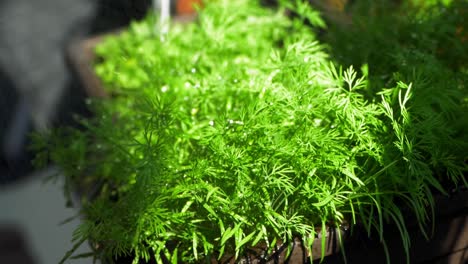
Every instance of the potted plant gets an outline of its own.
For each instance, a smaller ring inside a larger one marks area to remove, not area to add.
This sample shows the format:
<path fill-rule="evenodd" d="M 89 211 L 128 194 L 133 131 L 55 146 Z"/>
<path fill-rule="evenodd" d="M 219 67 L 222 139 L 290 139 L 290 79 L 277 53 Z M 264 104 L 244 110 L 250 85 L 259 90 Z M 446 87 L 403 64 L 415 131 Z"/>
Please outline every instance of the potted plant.
<path fill-rule="evenodd" d="M 112 263 L 117 258 L 130 257 L 133 263 L 150 261 L 176 263 L 255 261 L 286 261 L 293 257 L 301 260 L 323 258 L 328 250 L 326 243 L 333 234 L 340 245 L 347 226 L 362 225 L 370 233 L 375 231 L 383 242 L 386 222 L 396 226 L 407 254 L 410 247 L 405 214 L 413 215 L 423 232 L 433 213 L 433 189 L 445 192 L 434 172 L 449 171 L 448 182 L 466 185 L 463 174 L 466 170 L 462 143 L 453 125 L 433 133 L 431 123 L 449 125 L 453 115 L 464 109 L 458 93 L 439 106 L 448 111 L 445 115 L 427 116 L 415 95 L 425 92 L 410 79 L 394 80 L 377 89 L 369 83 L 369 67 L 363 66 L 359 71 L 351 67 L 344 70 L 334 64 L 310 27 L 323 28 L 324 24 L 317 12 L 303 1 L 284 1 L 278 10 L 266 9 L 254 1 L 208 1 L 194 23 L 173 26 L 164 42 L 153 31 L 154 17 L 133 24 L 119 35 L 106 38 L 96 48 L 95 71 L 106 88 L 107 100 L 90 100 L 89 105 L 95 114 L 93 118 L 80 120 L 81 129 L 59 128 L 36 138 L 34 147 L 39 151 L 36 160 L 39 165 L 51 160 L 62 168 L 68 189 L 81 189 L 83 223 L 75 233 L 76 245 L 89 239 L 93 249 L 90 256 Z M 284 15 L 286 6 L 298 14 L 292 18 Z"/>

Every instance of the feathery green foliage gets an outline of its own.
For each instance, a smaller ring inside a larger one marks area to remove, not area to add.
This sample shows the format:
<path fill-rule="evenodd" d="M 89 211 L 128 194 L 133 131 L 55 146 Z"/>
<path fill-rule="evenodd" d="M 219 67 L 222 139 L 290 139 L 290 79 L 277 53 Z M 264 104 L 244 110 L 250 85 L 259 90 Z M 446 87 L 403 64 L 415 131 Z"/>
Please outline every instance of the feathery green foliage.
<path fill-rule="evenodd" d="M 174 24 L 167 39 L 163 42 L 152 32 L 154 17 L 133 24 L 120 35 L 107 38 L 95 51 L 101 60 L 96 64 L 96 71 L 112 96 L 111 100 L 95 100 L 89 104 L 97 116 L 82 122 L 84 130 L 62 128 L 36 140 L 36 148 L 41 150 L 36 161 L 41 164 L 50 158 L 62 168 L 69 187 L 77 184 L 98 187 L 91 200 L 83 202 L 82 212 L 86 217 L 73 238 L 78 243 L 88 239 L 97 245 L 93 256 L 110 260 L 116 256 L 135 255 L 134 263 L 152 258 L 161 263 L 162 254 L 173 263 L 201 262 L 230 253 L 241 256 L 247 248 L 260 242 L 274 244 L 276 240 L 290 241 L 299 235 L 309 247 L 317 235 L 317 229 L 328 224 L 358 223 L 383 237 L 385 223 L 394 223 L 400 231 L 405 249 L 410 248 L 403 210 L 409 208 L 423 228 L 432 215 L 432 188 L 445 192 L 438 177 L 445 177 L 455 184 L 464 183 L 466 142 L 461 137 L 467 121 L 459 116 L 466 93 L 453 72 L 437 59 L 429 56 L 418 57 L 418 50 L 403 50 L 382 59 L 391 61 L 386 68 L 378 63 L 356 70 L 351 66 L 343 70 L 332 62 L 309 25 L 325 27 L 318 13 L 299 0 L 288 6 L 300 14 L 294 18 L 285 17 L 283 7 L 273 11 L 246 0 L 208 2 L 195 23 L 183 25 Z M 409 60 L 404 67 L 399 60 L 414 59 L 421 68 L 414 69 Z M 393 75 L 379 83 L 380 73 Z M 349 56 L 364 56 L 365 49 Z"/>

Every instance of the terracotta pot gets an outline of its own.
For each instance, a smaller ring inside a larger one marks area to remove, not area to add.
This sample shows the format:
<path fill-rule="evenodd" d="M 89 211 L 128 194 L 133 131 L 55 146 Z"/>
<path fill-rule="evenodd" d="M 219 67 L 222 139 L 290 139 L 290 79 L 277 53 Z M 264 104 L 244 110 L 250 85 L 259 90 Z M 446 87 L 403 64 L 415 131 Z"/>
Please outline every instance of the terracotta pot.
<path fill-rule="evenodd" d="M 322 237 L 320 229 L 316 229 L 319 234 L 318 236 L 314 241 L 311 251 L 305 248 L 300 238 L 296 237 L 293 241 L 286 243 L 279 241 L 273 250 L 269 250 L 265 244 L 260 244 L 248 249 L 246 254 L 237 259 L 232 255 L 228 254 L 222 257 L 219 261 L 213 258 L 210 264 L 217 264 L 221 263 L 226 264 L 244 263 L 259 264 L 305 263 L 309 263 L 310 257 L 314 260 L 318 260 L 322 258 L 322 251 L 321 243 Z M 325 252 L 324 257 L 335 254 L 339 252 L 341 245 L 339 238 L 346 240 L 348 227 L 346 225 L 338 228 L 328 228 L 326 234 Z M 288 252 L 288 245 L 291 249 L 291 253 Z M 339 231 L 341 235 L 337 235 Z"/>
<path fill-rule="evenodd" d="M 178 0 L 176 3 L 176 10 L 177 14 L 182 15 L 192 14 L 196 11 L 194 7 L 197 6 L 201 7 L 202 5 L 202 0 Z"/>

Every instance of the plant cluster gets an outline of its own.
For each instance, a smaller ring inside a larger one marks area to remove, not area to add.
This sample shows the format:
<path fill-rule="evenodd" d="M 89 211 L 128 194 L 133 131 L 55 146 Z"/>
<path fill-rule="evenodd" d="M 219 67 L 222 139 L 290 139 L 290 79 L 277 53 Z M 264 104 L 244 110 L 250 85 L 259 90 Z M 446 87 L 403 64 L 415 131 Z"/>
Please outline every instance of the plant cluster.
<path fill-rule="evenodd" d="M 466 182 L 462 172 L 466 170 L 466 153 L 468 138 L 468 117 L 466 116 L 468 87 L 468 22 L 465 17 L 468 12 L 468 1 L 451 1 L 437 0 L 429 1 L 407 0 L 397 5 L 384 1 L 372 4 L 367 1 L 359 1 L 348 10 L 352 15 L 352 26 L 331 25 L 325 34 L 323 41 L 329 44 L 331 56 L 342 65 L 364 66 L 369 68 L 369 90 L 364 94 L 366 98 L 373 98 L 382 87 L 390 87 L 399 82 L 411 83 L 413 88 L 413 97 L 411 105 L 412 122 L 410 129 L 415 141 L 416 152 L 423 156 L 423 160 L 434 165 L 431 169 L 446 188 L 454 188 L 458 180 Z M 456 160 L 460 164 L 450 163 Z M 446 174 L 452 179 L 447 180 Z"/>
<path fill-rule="evenodd" d="M 466 87 L 458 77 L 462 76 L 426 52 L 414 48 L 418 43 L 406 41 L 382 57 L 383 62 L 369 62 L 370 67 L 365 65 L 375 50 L 362 47 L 357 51 L 359 40 L 365 41 L 367 34 L 349 36 L 339 51 L 352 57 L 349 62 L 364 65 L 358 69 L 337 67 L 315 35 L 313 28 L 323 28 L 324 24 L 317 12 L 301 1 L 285 1 L 277 10 L 267 9 L 249 0 L 208 2 L 194 23 L 183 25 L 175 23 L 164 42 L 153 32 L 154 16 L 133 24 L 118 36 L 109 37 L 95 49 L 100 59 L 94 67 L 112 96 L 112 100 L 94 100 L 89 104 L 96 116 L 80 121 L 84 128 L 60 128 L 36 139 L 35 146 L 40 151 L 35 162 L 42 164 L 50 159 L 63 169 L 68 189 L 84 182 L 97 188 L 91 199 L 83 201 L 82 213 L 86 216 L 73 237 L 77 245 L 86 240 L 94 242 L 93 257 L 110 260 L 119 256 L 134 255 L 134 263 L 153 258 L 159 263 L 165 257 L 173 263 L 203 262 L 230 252 L 238 258 L 248 247 L 261 243 L 274 246 L 277 240 L 289 241 L 299 236 L 309 249 L 319 230 L 324 233 L 327 225 L 360 224 L 383 239 L 385 222 L 398 226 L 406 251 L 410 246 L 404 216 L 405 208 L 414 215 L 423 230 L 433 214 L 433 188 L 445 194 L 441 177 L 455 184 L 466 184 L 464 177 L 466 170 L 466 117 L 460 116 L 466 109 Z M 291 19 L 284 15 L 286 6 L 298 14 Z M 393 43 L 403 36 L 399 34 L 383 37 Z M 430 38 L 430 32 L 414 32 Z"/>

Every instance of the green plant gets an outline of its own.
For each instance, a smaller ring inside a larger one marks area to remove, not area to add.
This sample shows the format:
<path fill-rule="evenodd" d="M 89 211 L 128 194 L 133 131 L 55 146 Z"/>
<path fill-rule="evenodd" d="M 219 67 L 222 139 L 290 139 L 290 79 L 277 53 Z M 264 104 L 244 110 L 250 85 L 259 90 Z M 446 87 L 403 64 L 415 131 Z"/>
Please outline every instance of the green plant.
<path fill-rule="evenodd" d="M 468 78 L 468 47 L 464 29 L 468 27 L 464 18 L 468 10 L 468 3 L 461 1 L 426 1 L 409 0 L 401 2 L 399 6 L 389 10 L 386 1 L 370 4 L 363 0 L 350 8 L 353 15 L 353 24 L 350 28 L 339 25 L 331 25 L 323 40 L 330 45 L 332 57 L 344 65 L 364 65 L 369 68 L 369 89 L 365 94 L 366 98 L 373 98 L 380 89 L 398 82 L 412 83 L 413 89 L 411 134 L 415 137 L 416 147 L 425 149 L 417 151 L 428 161 L 436 165 L 435 159 L 445 162 L 459 158 L 461 165 L 466 158 L 467 126 L 468 121 L 466 116 L 468 87 L 466 85 Z M 449 165 L 435 166 L 432 170 L 447 187 L 454 188 L 444 176 L 447 172 L 453 181 L 457 181 L 458 175 L 463 174 L 458 170 L 451 170 L 455 164 Z M 465 181 L 464 176 L 458 179 Z"/>
<path fill-rule="evenodd" d="M 92 256 L 110 261 L 115 257 L 133 255 L 135 263 L 153 257 L 159 263 L 164 255 L 173 263 L 203 262 L 230 253 L 240 257 L 249 246 L 262 242 L 273 246 L 279 238 L 285 242 L 299 236 L 309 248 L 320 226 L 324 233 L 327 225 L 339 225 L 345 222 L 364 225 L 369 233 L 377 232 L 383 241 L 385 223 L 390 222 L 398 227 L 407 253 L 410 245 L 403 211 L 405 207 L 415 215 L 423 231 L 433 212 L 433 188 L 445 193 L 437 177 L 447 172 L 452 183 L 464 183 L 466 142 L 456 137 L 465 124 L 451 125 L 461 107 L 460 98 L 467 95 L 456 89 L 444 89 L 437 106 L 444 110 L 437 114 L 419 96 L 423 87 L 434 93 L 440 87 L 420 78 L 419 74 L 392 79 L 380 87 L 369 82 L 372 69 L 364 66 L 357 72 L 352 66 L 344 70 L 333 63 L 309 26 L 325 27 L 318 13 L 299 0 L 287 5 L 299 14 L 293 18 L 285 17 L 283 5 L 277 10 L 263 8 L 253 1 L 209 1 L 195 23 L 173 26 L 166 40 L 162 41 L 152 32 L 154 18 L 132 24 L 128 30 L 117 36 L 107 38 L 95 51 L 100 59 L 96 65 L 96 71 L 112 96 L 112 100 L 94 100 L 89 103 L 95 114 L 94 118 L 80 120 L 83 129 L 60 128 L 35 138 L 35 148 L 39 150 L 36 162 L 40 165 L 51 159 L 62 168 L 69 189 L 77 185 L 98 186 L 97 193 L 83 203 L 82 214 L 86 216 L 74 235 L 76 245 L 90 239 L 94 245 Z M 448 68 L 444 73 L 453 81 Z M 432 69 L 421 68 L 423 74 Z"/>

